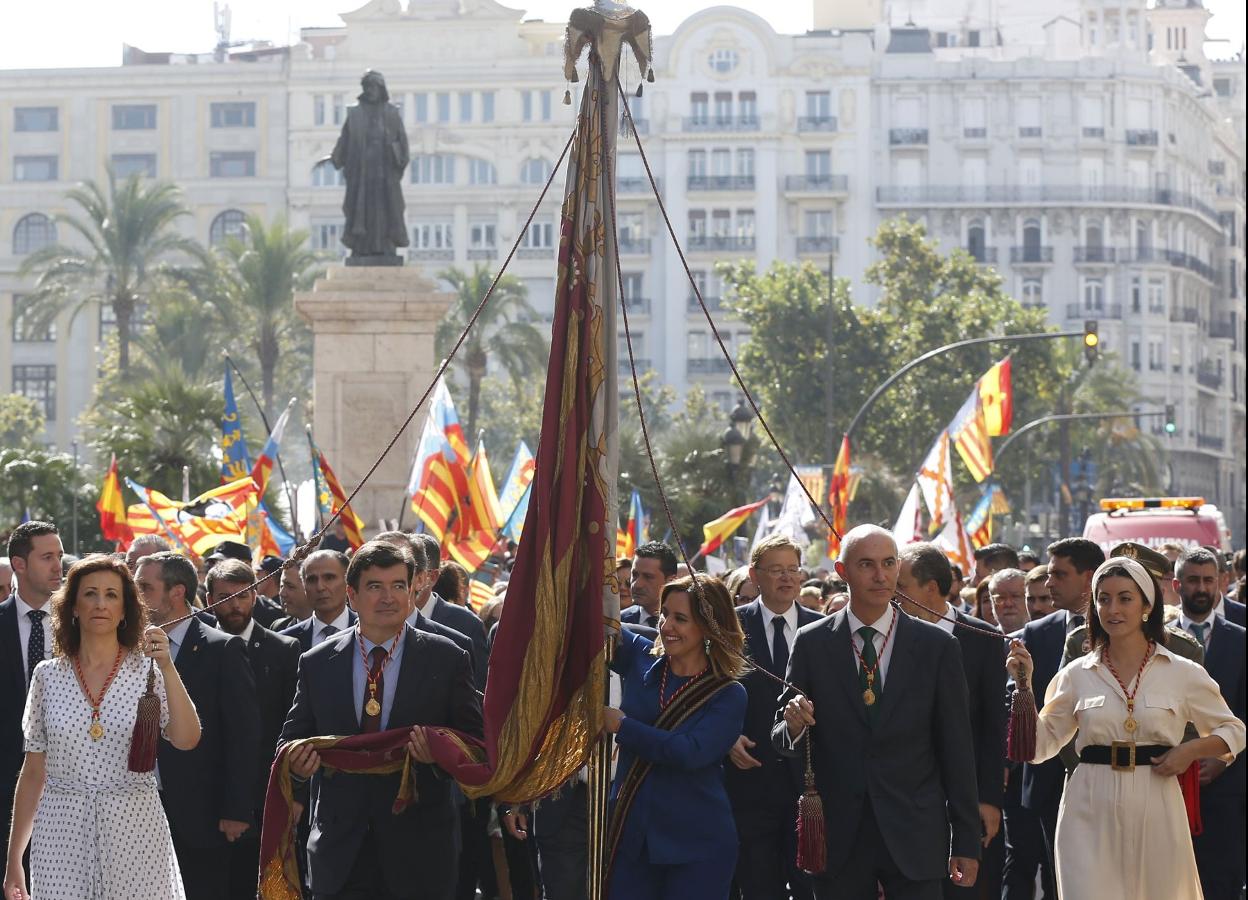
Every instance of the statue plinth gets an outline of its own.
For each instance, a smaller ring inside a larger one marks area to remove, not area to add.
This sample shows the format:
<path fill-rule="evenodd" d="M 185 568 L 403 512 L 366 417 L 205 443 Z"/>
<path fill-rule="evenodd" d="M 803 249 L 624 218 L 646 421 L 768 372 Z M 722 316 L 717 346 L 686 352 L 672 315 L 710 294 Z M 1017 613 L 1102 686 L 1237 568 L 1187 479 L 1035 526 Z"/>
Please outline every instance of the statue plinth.
<path fill-rule="evenodd" d="M 348 493 L 355 488 L 432 381 L 438 361 L 434 346 L 434 334 L 452 299 L 416 267 L 333 266 L 306 292 L 295 293 L 294 307 L 313 330 L 313 423 L 315 439 Z M 393 519 L 399 515 L 424 416 L 414 420 L 351 505 L 371 533 L 376 533 L 380 518 Z"/>

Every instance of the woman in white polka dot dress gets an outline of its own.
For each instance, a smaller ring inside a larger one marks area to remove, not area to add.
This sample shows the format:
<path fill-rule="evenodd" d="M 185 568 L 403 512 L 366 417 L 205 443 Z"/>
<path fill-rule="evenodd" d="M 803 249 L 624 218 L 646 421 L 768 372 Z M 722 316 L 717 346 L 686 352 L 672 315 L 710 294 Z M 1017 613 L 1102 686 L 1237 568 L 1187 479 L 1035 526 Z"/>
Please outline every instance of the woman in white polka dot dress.
<path fill-rule="evenodd" d="M 145 693 L 149 656 L 156 664 L 155 689 L 161 704 L 160 724 L 163 737 L 180 749 L 191 749 L 199 742 L 199 719 L 169 656 L 168 638 L 160 628 L 149 628 L 132 579 L 124 564 L 108 556 L 91 556 L 74 565 L 51 605 L 56 658 L 40 663 L 32 676 L 23 723 L 26 755 L 17 786 L 3 900 L 178 900 L 185 895 L 154 773 L 129 771 L 129 750 L 140 697 Z M 30 888 L 28 894 L 21 856 L 30 843 Z"/>

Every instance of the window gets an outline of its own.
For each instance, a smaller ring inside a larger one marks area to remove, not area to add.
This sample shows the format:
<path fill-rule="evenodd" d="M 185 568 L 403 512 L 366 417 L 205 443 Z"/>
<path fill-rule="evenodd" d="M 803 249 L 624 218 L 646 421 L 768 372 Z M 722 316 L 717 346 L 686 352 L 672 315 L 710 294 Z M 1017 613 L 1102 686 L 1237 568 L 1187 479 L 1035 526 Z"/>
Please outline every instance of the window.
<path fill-rule="evenodd" d="M 493 163 L 485 160 L 470 158 L 468 162 L 470 184 L 479 185 L 492 185 L 497 183 L 497 171 Z"/>
<path fill-rule="evenodd" d="M 114 130 L 152 130 L 156 128 L 157 109 L 154 104 L 116 105 L 112 107 L 112 126 Z"/>
<path fill-rule="evenodd" d="M 412 226 L 412 248 L 416 250 L 430 250 L 453 249 L 453 222 L 420 222 Z"/>
<path fill-rule="evenodd" d="M 520 175 L 521 182 L 525 184 L 543 184 L 551 174 L 551 163 L 545 159 L 531 158 L 522 163 Z"/>
<path fill-rule="evenodd" d="M 455 180 L 455 156 L 448 154 L 417 154 L 412 157 L 410 168 L 410 180 L 412 184 L 453 184 Z"/>
<path fill-rule="evenodd" d="M 132 153 L 128 154 L 113 154 L 111 158 L 112 170 L 117 178 L 127 178 L 133 175 L 149 178 L 155 178 L 157 170 L 157 160 L 155 154 Z"/>
<path fill-rule="evenodd" d="M 1104 312 L 1104 282 L 1100 279 L 1087 279 L 1084 284 L 1083 296 L 1084 300 L 1084 308 L 1086 312 Z"/>
<path fill-rule="evenodd" d="M 1091 222 L 1087 224 L 1085 231 L 1085 243 L 1088 248 L 1094 250 L 1099 250 L 1103 248 L 1103 233 L 1101 225 L 1095 222 Z"/>
<path fill-rule="evenodd" d="M 550 121 L 552 117 L 553 95 L 552 91 L 547 90 L 540 92 L 542 119 L 544 121 Z"/>
<path fill-rule="evenodd" d="M 738 237 L 752 239 L 755 234 L 755 212 L 751 209 L 738 209 L 736 215 L 736 233 Z"/>
<path fill-rule="evenodd" d="M 1151 248 L 1151 234 L 1147 223 L 1143 221 L 1137 221 L 1135 228 L 1135 241 L 1137 250 L 1146 251 Z"/>
<path fill-rule="evenodd" d="M 18 220 L 13 233 L 13 255 L 22 256 L 55 243 L 57 236 L 55 224 L 49 217 L 40 213 L 30 213 Z"/>
<path fill-rule="evenodd" d="M 487 123 L 495 121 L 495 92 L 491 91 L 487 91 L 480 94 L 481 110 L 481 121 Z"/>
<path fill-rule="evenodd" d="M 243 238 L 245 230 L 246 218 L 244 213 L 234 208 L 223 212 L 216 216 L 211 224 L 209 234 L 209 244 L 214 247 L 219 246 L 227 239 L 231 237 Z"/>
<path fill-rule="evenodd" d="M 1138 339 L 1132 339 L 1130 343 L 1130 362 L 1131 368 L 1137 372 L 1141 370 L 1142 362 L 1141 346 Z"/>
<path fill-rule="evenodd" d="M 435 96 L 436 100 L 437 122 L 449 122 L 451 118 L 451 95 L 446 92 L 438 92 Z"/>
<path fill-rule="evenodd" d="M 731 215 L 731 211 L 724 209 L 716 209 L 712 210 L 711 223 L 711 232 L 714 237 L 721 238 L 725 238 L 731 236 L 732 232 Z"/>
<path fill-rule="evenodd" d="M 699 149 L 692 149 L 687 151 L 688 171 L 688 175 L 692 177 L 703 177 L 707 175 L 707 155 L 705 150 Z"/>
<path fill-rule="evenodd" d="M 831 150 L 826 150 L 805 151 L 805 173 L 808 178 L 825 178 L 831 175 Z"/>
<path fill-rule="evenodd" d="M 686 351 L 688 359 L 703 359 L 707 358 L 709 347 L 707 334 L 702 331 L 691 330 L 687 334 L 687 346 Z"/>
<path fill-rule="evenodd" d="M 688 216 L 688 233 L 690 238 L 704 238 L 707 233 L 707 216 L 705 210 L 690 210 Z"/>
<path fill-rule="evenodd" d="M 700 123 L 705 124 L 709 119 L 709 101 L 707 93 L 691 93 L 690 117 L 696 123 Z"/>
<path fill-rule="evenodd" d="M 1017 111 L 1020 137 L 1039 137 L 1042 133 L 1042 121 L 1041 97 L 1017 97 Z"/>
<path fill-rule="evenodd" d="M 1221 97 L 1230 97 L 1232 93 L 1232 83 L 1230 78 L 1213 78 L 1213 86 L 1214 92 Z"/>
<path fill-rule="evenodd" d="M 804 236 L 812 238 L 827 238 L 832 236 L 832 210 L 807 210 L 804 215 Z"/>
<path fill-rule="evenodd" d="M 636 300 L 644 297 L 644 277 L 642 273 L 632 273 L 626 272 L 622 274 L 621 289 L 621 294 L 624 299 L 629 300 Z"/>
<path fill-rule="evenodd" d="M 1150 371 L 1164 371 L 1165 367 L 1165 360 L 1162 341 L 1156 338 L 1150 338 L 1148 344 L 1148 366 Z"/>
<path fill-rule="evenodd" d="M 346 249 L 340 244 L 341 222 L 337 220 L 319 222 L 314 220 L 311 224 L 310 231 L 310 245 L 314 251 L 343 253 Z"/>
<path fill-rule="evenodd" d="M 335 168 L 331 160 L 325 159 L 317 163 L 312 170 L 312 187 L 336 187 L 345 186 L 345 176 L 343 172 Z"/>
<path fill-rule="evenodd" d="M 418 93 L 414 95 L 414 107 L 415 121 L 418 123 L 424 123 L 429 122 L 428 95 L 424 93 Z"/>
<path fill-rule="evenodd" d="M 713 51 L 708 58 L 708 65 L 713 71 L 723 74 L 732 72 L 739 65 L 739 53 L 735 49 L 721 48 Z"/>
<path fill-rule="evenodd" d="M 714 176 L 725 177 L 731 173 L 731 151 L 726 148 L 714 148 L 711 153 L 711 173 Z"/>
<path fill-rule="evenodd" d="M 1042 240 L 1042 231 L 1040 222 L 1035 219 L 1029 219 L 1024 222 L 1023 231 L 1023 237 L 1024 261 L 1038 261 L 1040 256 Z"/>
<path fill-rule="evenodd" d="M 522 247 L 531 248 L 549 249 L 554 247 L 553 239 L 554 227 L 552 222 L 548 221 L 543 222 L 533 221 L 523 235 Z"/>
<path fill-rule="evenodd" d="M 963 136 L 967 138 L 985 138 L 987 133 L 986 116 L 986 98 L 981 96 L 965 98 L 961 104 L 962 114 Z"/>
<path fill-rule="evenodd" d="M 30 314 L 32 305 L 29 297 L 14 293 L 13 298 L 11 323 L 12 327 L 12 339 L 14 343 L 33 342 L 54 342 L 56 338 L 56 328 L 55 321 L 50 322 L 41 328 L 36 329 L 35 324 L 31 319 Z"/>
<path fill-rule="evenodd" d="M 59 170 L 58 157 L 53 155 L 44 156 L 14 156 L 14 181 L 23 182 L 41 182 L 58 180 Z"/>
<path fill-rule="evenodd" d="M 643 241 L 645 236 L 644 214 L 639 212 L 619 213 L 617 227 L 621 244 L 628 245 Z"/>
<path fill-rule="evenodd" d="M 473 96 L 471 92 L 460 92 L 458 96 L 459 114 L 459 122 L 471 122 L 473 117 Z"/>
<path fill-rule="evenodd" d="M 986 245 L 985 228 L 983 222 L 979 220 L 973 220 L 967 228 L 967 237 L 966 248 L 968 253 L 976 260 L 984 260 Z"/>
<path fill-rule="evenodd" d="M 817 120 L 828 120 L 831 116 L 831 93 L 827 91 L 806 91 L 806 117 Z"/>
<path fill-rule="evenodd" d="M 211 106 L 211 128 L 226 128 L 255 127 L 255 102 L 213 102 Z"/>
<path fill-rule="evenodd" d="M 729 92 L 717 92 L 714 96 L 714 118 L 717 123 L 722 124 L 727 124 L 731 123 L 733 111 L 733 95 Z"/>
<path fill-rule="evenodd" d="M 221 151 L 210 153 L 210 177 L 217 178 L 231 178 L 254 177 L 256 173 L 254 152 L 246 151 Z"/>
<path fill-rule="evenodd" d="M 341 125 L 345 117 L 345 106 L 344 95 L 340 93 L 331 94 L 332 119 L 333 125 Z"/>
<path fill-rule="evenodd" d="M 54 132 L 58 130 L 58 107 L 17 107 L 14 111 L 14 130 L 18 132 Z"/>
<path fill-rule="evenodd" d="M 1041 278 L 1037 277 L 1024 278 L 1022 284 L 1022 302 L 1025 307 L 1033 308 L 1042 306 L 1044 305 L 1043 294 L 1043 282 Z"/>
<path fill-rule="evenodd" d="M 496 225 L 492 222 L 476 222 L 469 225 L 469 246 L 473 249 L 492 249 L 496 247 Z"/>
<path fill-rule="evenodd" d="M 317 94 L 313 96 L 313 114 L 314 124 L 318 126 L 324 125 L 326 121 L 325 110 L 326 112 L 325 97 L 321 94 Z"/>
<path fill-rule="evenodd" d="M 1143 295 L 1142 279 L 1138 276 L 1133 276 L 1130 281 L 1130 308 L 1133 313 L 1138 313 L 1142 311 Z"/>
<path fill-rule="evenodd" d="M 757 96 L 755 92 L 749 91 L 738 93 L 738 113 L 742 122 L 756 122 L 758 118 Z"/>
<path fill-rule="evenodd" d="M 1149 311 L 1153 313 L 1165 313 L 1165 282 L 1160 279 L 1150 279 L 1148 283 L 1147 292 Z"/>
<path fill-rule="evenodd" d="M 736 161 L 736 175 L 749 178 L 753 178 L 755 171 L 754 163 L 755 159 L 754 149 L 750 148 L 739 148 L 736 152 L 735 163 Z"/>
<path fill-rule="evenodd" d="M 552 114 L 552 92 L 548 90 L 537 91 L 533 90 L 522 91 L 522 117 L 525 122 L 539 121 L 550 121 Z"/>
<path fill-rule="evenodd" d="M 45 418 L 49 423 L 56 420 L 56 368 L 52 365 L 13 365 L 12 370 L 12 392 L 32 400 L 42 408 Z"/>

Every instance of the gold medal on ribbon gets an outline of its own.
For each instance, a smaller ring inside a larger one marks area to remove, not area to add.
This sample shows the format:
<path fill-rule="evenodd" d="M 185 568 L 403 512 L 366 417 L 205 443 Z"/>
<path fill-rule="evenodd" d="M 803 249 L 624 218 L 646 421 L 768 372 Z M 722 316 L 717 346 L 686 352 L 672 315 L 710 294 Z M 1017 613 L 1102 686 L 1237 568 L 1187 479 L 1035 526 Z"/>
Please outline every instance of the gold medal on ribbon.
<path fill-rule="evenodd" d="M 366 703 L 364 707 L 365 714 L 370 717 L 375 717 L 380 715 L 381 711 L 381 705 L 375 697 L 371 697 Z"/>
<path fill-rule="evenodd" d="M 872 706 L 876 701 L 876 696 L 874 691 L 870 688 L 869 688 L 863 692 L 863 697 L 864 703 L 868 706 Z"/>
<path fill-rule="evenodd" d="M 104 730 L 101 724 L 97 719 L 91 723 L 89 730 L 89 735 L 93 740 L 98 741 L 104 736 Z"/>
<path fill-rule="evenodd" d="M 1133 734 L 1137 729 L 1138 725 L 1136 719 L 1130 714 L 1124 722 L 1124 728 L 1129 734 Z"/>

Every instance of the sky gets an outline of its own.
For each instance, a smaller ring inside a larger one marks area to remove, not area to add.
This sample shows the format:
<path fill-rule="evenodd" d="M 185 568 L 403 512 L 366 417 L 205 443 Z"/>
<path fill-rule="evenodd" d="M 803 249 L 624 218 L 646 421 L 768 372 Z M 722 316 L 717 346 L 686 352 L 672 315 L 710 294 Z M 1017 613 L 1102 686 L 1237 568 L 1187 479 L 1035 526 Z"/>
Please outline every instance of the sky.
<path fill-rule="evenodd" d="M 0 28 L 0 68 L 118 66 L 123 42 L 149 51 L 208 52 L 215 43 L 212 0 L 46 0 L 34 3 L 20 3 L 6 13 L 5 27 Z M 267 39 L 279 44 L 293 41 L 301 27 L 341 24 L 337 14 L 363 5 L 363 0 L 232 0 L 232 39 Z M 1245 12 L 1243 0 L 1204 0 L 1213 13 L 1208 36 L 1226 41 L 1206 48 L 1210 56 L 1227 56 L 1244 44 Z M 811 27 L 810 0 L 729 0 L 734 5 L 759 13 L 781 33 L 799 33 Z M 711 4 L 702 0 L 664 0 L 647 9 L 657 34 L 670 34 L 683 19 Z M 506 5 L 527 10 L 527 17 L 565 22 L 571 7 L 589 4 L 589 0 L 506 0 Z M 633 2 L 644 9 L 651 5 L 639 0 Z"/>

